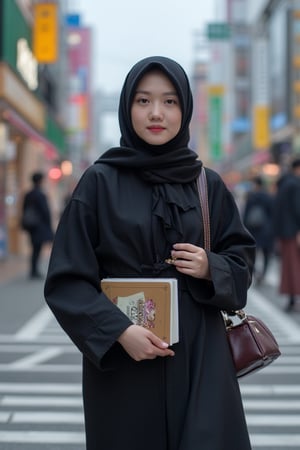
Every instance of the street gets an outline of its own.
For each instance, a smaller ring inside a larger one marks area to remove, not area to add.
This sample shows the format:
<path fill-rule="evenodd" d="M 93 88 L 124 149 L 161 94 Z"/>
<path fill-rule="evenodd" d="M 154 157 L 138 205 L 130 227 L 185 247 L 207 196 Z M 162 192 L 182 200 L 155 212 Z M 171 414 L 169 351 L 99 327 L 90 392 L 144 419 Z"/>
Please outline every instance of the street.
<path fill-rule="evenodd" d="M 27 281 L 22 275 L 15 279 L 1 284 L 0 351 L 0 450 L 33 450 L 42 448 L 46 450 L 85 450 L 81 388 L 81 358 L 79 353 L 59 327 L 43 300 L 43 281 Z M 277 294 L 277 265 L 274 261 L 265 284 L 258 287 L 254 286 L 250 289 L 247 311 L 262 318 L 270 327 L 280 344 L 282 355 L 277 361 L 262 371 L 242 379 L 240 383 L 253 450 L 272 449 L 281 450 L 300 449 L 300 385 L 299 381 L 300 367 L 300 310 L 288 314 L 284 312 L 285 299 Z"/>

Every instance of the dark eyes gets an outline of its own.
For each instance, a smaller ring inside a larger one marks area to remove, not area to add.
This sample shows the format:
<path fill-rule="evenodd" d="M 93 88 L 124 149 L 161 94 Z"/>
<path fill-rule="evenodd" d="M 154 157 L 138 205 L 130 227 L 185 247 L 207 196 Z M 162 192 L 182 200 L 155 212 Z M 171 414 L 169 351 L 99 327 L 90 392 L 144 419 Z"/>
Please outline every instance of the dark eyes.
<path fill-rule="evenodd" d="M 135 102 L 136 101 L 139 105 L 140 104 L 144 105 L 150 103 L 150 100 L 148 98 L 140 97 L 141 98 L 136 98 Z M 168 105 L 177 105 L 178 103 L 178 101 L 176 99 L 172 98 L 166 98 L 168 99 L 164 100 L 164 103 Z"/>
<path fill-rule="evenodd" d="M 136 99 L 137 103 L 144 104 L 146 104 L 150 101 L 146 98 L 138 98 Z"/>
<path fill-rule="evenodd" d="M 173 99 L 167 99 L 166 102 L 168 104 L 177 104 L 178 103 L 177 100 Z"/>

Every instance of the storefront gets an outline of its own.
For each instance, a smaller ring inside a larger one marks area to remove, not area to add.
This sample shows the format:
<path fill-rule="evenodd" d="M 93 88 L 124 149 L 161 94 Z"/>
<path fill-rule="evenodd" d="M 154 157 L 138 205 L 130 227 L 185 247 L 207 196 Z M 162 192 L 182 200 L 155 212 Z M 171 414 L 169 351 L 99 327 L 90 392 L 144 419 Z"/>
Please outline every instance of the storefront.
<path fill-rule="evenodd" d="M 31 50 L 31 26 L 22 14 L 15 1 L 3 0 L 0 5 L 2 21 L 0 31 L 0 176 L 0 260 L 11 254 L 27 253 L 26 238 L 19 225 L 20 209 L 24 192 L 30 187 L 30 176 L 33 171 L 40 170 L 47 174 L 54 161 L 60 161 L 64 145 L 59 128 L 49 116 L 49 112 L 44 102 L 38 95 L 38 65 Z"/>

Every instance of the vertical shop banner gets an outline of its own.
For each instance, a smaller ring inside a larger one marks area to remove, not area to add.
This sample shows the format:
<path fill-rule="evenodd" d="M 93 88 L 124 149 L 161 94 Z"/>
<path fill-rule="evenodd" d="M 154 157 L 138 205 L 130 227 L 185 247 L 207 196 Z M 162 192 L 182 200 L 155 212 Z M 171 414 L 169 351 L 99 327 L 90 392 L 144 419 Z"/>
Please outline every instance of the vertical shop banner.
<path fill-rule="evenodd" d="M 210 154 L 212 160 L 217 161 L 221 159 L 223 152 L 222 136 L 223 104 L 224 104 L 223 93 L 224 90 L 222 86 L 215 86 L 209 88 L 209 132 Z"/>
<path fill-rule="evenodd" d="M 252 87 L 253 97 L 253 115 L 252 138 L 253 148 L 260 151 L 269 149 L 270 143 L 270 123 L 269 125 L 270 117 L 269 99 L 268 68 L 268 47 L 267 40 L 263 38 L 256 38 L 253 45 L 253 61 L 252 65 L 253 69 L 252 77 L 253 83 Z"/>
<path fill-rule="evenodd" d="M 230 28 L 228 23 L 219 22 L 208 24 L 207 30 L 207 34 L 209 41 L 210 55 L 210 59 L 208 75 L 208 109 L 209 115 L 208 119 L 209 129 L 208 134 L 209 138 L 210 156 L 213 160 L 219 160 L 223 157 L 224 153 L 229 153 L 231 146 L 231 134 L 230 125 L 232 113 L 232 107 L 230 99 L 230 95 L 232 80 L 232 52 L 229 39 L 230 37 Z"/>
<path fill-rule="evenodd" d="M 33 52 L 35 57 L 38 62 L 43 64 L 54 63 L 57 61 L 58 55 L 58 19 L 57 4 L 49 2 L 50 3 L 35 3 L 34 8 L 33 42 Z"/>

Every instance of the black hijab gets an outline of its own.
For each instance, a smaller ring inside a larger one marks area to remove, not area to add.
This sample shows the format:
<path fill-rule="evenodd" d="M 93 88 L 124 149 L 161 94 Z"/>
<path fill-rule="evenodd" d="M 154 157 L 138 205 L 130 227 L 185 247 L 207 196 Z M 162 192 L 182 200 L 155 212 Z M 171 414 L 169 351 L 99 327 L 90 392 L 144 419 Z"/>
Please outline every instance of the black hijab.
<path fill-rule="evenodd" d="M 198 160 L 195 152 L 188 148 L 189 136 L 189 128 L 193 107 L 192 93 L 186 73 L 178 63 L 166 57 L 158 56 L 143 59 L 133 66 L 126 78 L 121 92 L 119 106 L 119 121 L 121 133 L 120 147 L 111 148 L 98 159 L 95 163 L 103 163 L 130 169 L 137 169 L 140 176 L 147 181 L 154 184 L 161 183 L 188 183 L 196 179 L 201 169 L 202 163 Z M 180 130 L 174 138 L 165 144 L 161 145 L 151 145 L 140 139 L 133 128 L 131 118 L 131 109 L 137 86 L 140 80 L 145 74 L 154 69 L 159 69 L 168 77 L 175 87 L 179 98 L 182 114 L 182 121 Z"/>

